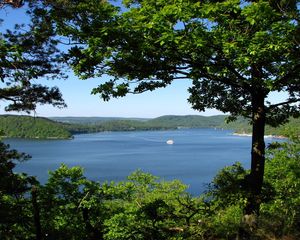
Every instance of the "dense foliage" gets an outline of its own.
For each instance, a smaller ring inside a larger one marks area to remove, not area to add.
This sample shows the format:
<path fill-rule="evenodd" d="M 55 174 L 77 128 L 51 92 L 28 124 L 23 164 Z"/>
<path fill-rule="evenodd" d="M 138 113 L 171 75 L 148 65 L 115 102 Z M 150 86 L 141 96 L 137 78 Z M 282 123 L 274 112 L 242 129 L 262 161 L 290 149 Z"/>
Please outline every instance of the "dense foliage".
<path fill-rule="evenodd" d="M 0 239 L 22 239 L 23 234 L 28 235 L 28 230 L 27 226 L 31 224 L 32 220 L 31 210 L 29 202 L 28 194 L 27 194 L 31 187 L 31 184 L 34 183 L 34 179 L 30 177 L 23 173 L 19 174 L 14 172 L 14 168 L 16 165 L 16 161 L 24 161 L 30 158 L 29 156 L 23 153 L 19 153 L 15 150 L 9 149 L 9 145 L 0 142 Z"/>
<path fill-rule="evenodd" d="M 63 165 L 56 170 L 51 172 L 47 184 L 41 185 L 24 175 L 17 174 L 12 171 L 14 166 L 13 160 L 25 157 L 9 149 L 4 144 L 1 148 L 1 169 L 8 169 L 5 174 L 1 174 L 0 188 L 1 212 L 0 233 L 1 239 L 9 240 L 14 239 L 33 239 L 36 235 L 38 239 L 97 239 L 114 240 L 131 239 L 150 240 L 167 239 L 171 240 L 228 239 L 234 239 L 241 230 L 249 232 L 251 239 L 295 239 L 300 238 L 300 186 L 300 144 L 299 137 L 294 137 L 291 141 L 271 146 L 266 164 L 266 178 L 261 196 L 261 214 L 257 220 L 259 225 L 247 218 L 251 224 L 245 225 L 241 220 L 248 192 L 244 190 L 245 178 L 249 173 L 239 163 L 222 169 L 213 180 L 206 192 L 199 196 L 192 196 L 186 191 L 187 186 L 177 180 L 165 182 L 149 174 L 138 170 L 130 175 L 127 180 L 116 183 L 100 182 L 91 181 L 84 177 L 82 168 Z M 12 184 L 7 188 L 7 184 Z"/>
<path fill-rule="evenodd" d="M 0 131 L 3 135 L 7 137 L 18 138 L 26 138 L 47 139 L 68 139 L 73 136 L 63 127 L 63 125 L 45 118 L 25 116 L 2 115 L 0 118 Z"/>

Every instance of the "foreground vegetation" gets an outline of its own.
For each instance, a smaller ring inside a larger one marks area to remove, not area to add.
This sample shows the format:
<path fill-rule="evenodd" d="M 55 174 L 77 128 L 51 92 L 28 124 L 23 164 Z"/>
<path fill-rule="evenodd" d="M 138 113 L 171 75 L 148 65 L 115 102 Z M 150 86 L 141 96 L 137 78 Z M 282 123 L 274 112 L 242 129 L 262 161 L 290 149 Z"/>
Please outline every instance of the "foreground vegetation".
<path fill-rule="evenodd" d="M 35 179 L 24 174 L 18 174 L 13 171 L 15 160 L 21 160 L 29 157 L 18 153 L 2 143 L 0 147 L 1 162 L 0 187 L 0 233 L 1 239 L 98 239 L 112 240 L 133 239 L 139 240 L 186 239 L 234 239 L 239 234 L 247 233 L 253 239 L 300 239 L 300 141 L 299 136 L 291 136 L 290 141 L 269 146 L 263 190 L 261 196 L 260 216 L 254 221 L 247 219 L 247 225 L 242 220 L 243 210 L 248 194 L 246 181 L 248 172 L 238 163 L 225 168 L 220 171 L 209 186 L 207 192 L 199 196 L 192 196 L 186 191 L 187 186 L 177 180 L 167 182 L 161 181 L 156 177 L 138 170 L 129 176 L 127 180 L 119 183 L 109 182 L 100 183 L 88 180 L 83 174 L 83 169 L 79 167 L 68 168 L 65 164 L 55 171 L 51 172 L 47 183 L 43 185 L 39 184 Z"/>

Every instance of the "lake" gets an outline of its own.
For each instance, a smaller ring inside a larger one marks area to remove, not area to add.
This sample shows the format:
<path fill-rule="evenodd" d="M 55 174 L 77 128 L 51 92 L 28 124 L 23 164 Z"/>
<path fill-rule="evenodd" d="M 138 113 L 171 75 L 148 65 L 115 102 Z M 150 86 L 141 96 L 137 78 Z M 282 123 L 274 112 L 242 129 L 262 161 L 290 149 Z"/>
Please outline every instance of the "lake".
<path fill-rule="evenodd" d="M 7 139 L 5 142 L 10 144 L 12 148 L 25 152 L 31 155 L 33 158 L 26 162 L 18 164 L 16 171 L 21 172 L 25 172 L 31 175 L 37 176 L 40 181 L 44 183 L 48 177 L 48 170 L 53 170 L 59 167 L 62 162 L 70 166 L 82 166 L 85 171 L 85 176 L 90 179 L 100 181 L 112 180 L 116 181 L 125 180 L 128 175 L 137 169 L 143 170 L 166 180 L 179 179 L 184 183 L 189 185 L 189 192 L 195 195 L 204 191 L 206 186 L 220 169 L 225 166 L 231 165 L 238 160 L 248 169 L 250 165 L 250 153 L 251 137 L 233 136 L 231 131 L 224 130 L 204 129 L 181 129 L 169 131 L 105 132 L 89 134 L 75 135 L 74 140 L 39 140 Z M 171 145 L 166 143 L 170 138 L 175 142 Z"/>

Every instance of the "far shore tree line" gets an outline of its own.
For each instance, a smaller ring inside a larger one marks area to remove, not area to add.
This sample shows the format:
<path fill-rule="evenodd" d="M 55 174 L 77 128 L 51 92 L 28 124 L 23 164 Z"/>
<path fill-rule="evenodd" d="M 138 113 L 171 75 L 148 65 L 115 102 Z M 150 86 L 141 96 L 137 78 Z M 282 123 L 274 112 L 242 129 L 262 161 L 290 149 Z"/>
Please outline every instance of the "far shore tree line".
<path fill-rule="evenodd" d="M 92 94 L 98 94 L 105 102 L 112 98 L 123 97 L 130 93 L 137 94 L 165 87 L 182 79 L 190 79 L 193 83 L 189 90 L 190 96 L 188 100 L 194 109 L 203 111 L 207 108 L 214 108 L 231 114 L 230 121 L 240 116 L 248 118 L 252 126 L 251 170 L 244 177 L 244 188 L 248 193 L 244 211 L 244 219 L 256 219 L 261 209 L 265 166 L 265 146 L 264 137 L 266 124 L 276 127 L 299 115 L 300 89 L 300 69 L 299 59 L 300 53 L 299 0 L 206 0 L 202 1 L 188 0 L 126 0 L 119 2 L 88 0 L 53 0 L 47 1 L 25 0 L 0 0 L 1 11 L 8 7 L 25 8 L 30 18 L 30 23 L 20 22 L 15 28 L 0 32 L 0 61 L 0 76 L 2 83 L 0 90 L 0 100 L 8 102 L 7 111 L 34 111 L 37 104 L 51 104 L 58 107 L 66 107 L 59 89 L 35 83 L 34 79 L 47 78 L 66 78 L 65 69 L 71 68 L 80 79 L 99 78 L 105 74 L 112 77 L 107 82 L 101 83 L 92 90 Z M 271 103 L 266 99 L 272 92 L 286 92 L 287 98 L 281 102 Z M 247 234 L 241 231 L 240 235 Z"/>
<path fill-rule="evenodd" d="M 75 135 L 80 134 L 119 131 L 150 131 L 173 130 L 182 130 L 189 129 L 210 128 L 216 130 L 228 130 L 232 131 L 234 135 L 247 136 L 251 136 L 251 126 L 245 118 L 240 117 L 236 121 L 229 123 L 224 122 L 228 115 L 209 116 L 191 115 L 182 116 L 170 115 L 163 116 L 152 119 L 107 118 L 97 117 L 56 117 L 50 118 L 14 115 L 0 115 L 0 137 L 7 138 L 42 139 L 73 139 Z M 276 128 L 268 126 L 266 128 L 265 137 L 271 137 L 275 139 L 288 137 L 292 128 L 295 133 L 300 134 L 300 118 L 291 118 L 288 123 Z"/>

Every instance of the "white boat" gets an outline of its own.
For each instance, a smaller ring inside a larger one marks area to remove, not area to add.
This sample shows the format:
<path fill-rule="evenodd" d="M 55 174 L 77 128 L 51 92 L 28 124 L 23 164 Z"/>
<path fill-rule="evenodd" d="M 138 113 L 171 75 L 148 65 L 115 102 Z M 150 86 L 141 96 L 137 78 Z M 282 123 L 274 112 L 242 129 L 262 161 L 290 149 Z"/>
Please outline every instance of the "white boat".
<path fill-rule="evenodd" d="M 174 144 L 174 141 L 171 139 L 167 140 L 166 143 L 170 145 Z"/>

